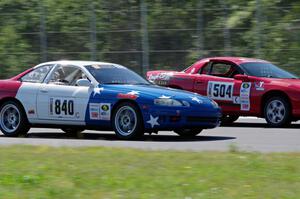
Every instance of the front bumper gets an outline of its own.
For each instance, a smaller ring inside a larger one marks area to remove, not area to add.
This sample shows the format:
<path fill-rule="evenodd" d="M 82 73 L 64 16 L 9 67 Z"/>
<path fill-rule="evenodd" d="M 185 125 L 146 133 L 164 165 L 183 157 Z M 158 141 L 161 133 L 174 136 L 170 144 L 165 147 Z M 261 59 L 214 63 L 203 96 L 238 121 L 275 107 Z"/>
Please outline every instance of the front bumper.
<path fill-rule="evenodd" d="M 186 128 L 186 129 L 193 128 L 198 128 L 205 129 L 214 128 L 220 125 L 220 121 L 222 114 L 220 108 L 201 110 L 194 110 L 190 108 L 184 107 L 165 107 L 159 108 L 155 107 L 151 107 L 148 111 L 143 112 L 144 124 L 146 130 L 172 130 Z"/>

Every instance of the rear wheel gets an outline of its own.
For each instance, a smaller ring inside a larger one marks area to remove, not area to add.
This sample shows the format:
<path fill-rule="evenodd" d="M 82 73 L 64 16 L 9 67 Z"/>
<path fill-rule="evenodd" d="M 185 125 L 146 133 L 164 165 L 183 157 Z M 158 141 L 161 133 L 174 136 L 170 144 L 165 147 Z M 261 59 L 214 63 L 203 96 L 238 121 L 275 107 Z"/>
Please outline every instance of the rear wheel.
<path fill-rule="evenodd" d="M 14 101 L 7 101 L 1 106 L 0 111 L 0 129 L 5 136 L 14 137 L 24 135 L 26 135 L 30 128 L 27 118 L 26 114 L 22 106 L 18 103 Z"/>
<path fill-rule="evenodd" d="M 118 137 L 122 139 L 131 139 L 139 137 L 143 135 L 144 133 L 144 127 L 142 119 L 142 116 L 138 108 L 138 107 L 133 104 L 128 102 L 124 102 L 124 103 L 119 104 L 116 108 L 113 113 L 113 118 L 112 125 L 115 132 Z"/>
<path fill-rule="evenodd" d="M 267 122 L 270 126 L 275 127 L 279 127 L 287 125 L 291 123 L 290 110 L 290 106 L 288 102 L 285 98 L 281 97 L 273 97 L 269 99 L 268 99 L 265 105 L 264 110 L 264 115 Z"/>
<path fill-rule="evenodd" d="M 179 136 L 184 137 L 193 137 L 199 134 L 204 129 L 177 129 L 179 130 L 175 130 L 173 131 L 179 135 Z"/>

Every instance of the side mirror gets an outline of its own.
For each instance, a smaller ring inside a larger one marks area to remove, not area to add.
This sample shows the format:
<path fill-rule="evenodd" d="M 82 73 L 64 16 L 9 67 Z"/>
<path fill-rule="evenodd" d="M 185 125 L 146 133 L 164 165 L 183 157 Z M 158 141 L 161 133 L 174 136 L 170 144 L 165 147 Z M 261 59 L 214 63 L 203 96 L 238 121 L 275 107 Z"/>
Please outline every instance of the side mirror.
<path fill-rule="evenodd" d="M 249 81 L 249 79 L 247 75 L 239 74 L 238 74 L 234 76 L 234 79 L 237 80 L 245 81 Z"/>
<path fill-rule="evenodd" d="M 91 87 L 92 85 L 92 84 L 89 80 L 85 79 L 79 79 L 76 81 L 76 85 L 84 87 Z"/>

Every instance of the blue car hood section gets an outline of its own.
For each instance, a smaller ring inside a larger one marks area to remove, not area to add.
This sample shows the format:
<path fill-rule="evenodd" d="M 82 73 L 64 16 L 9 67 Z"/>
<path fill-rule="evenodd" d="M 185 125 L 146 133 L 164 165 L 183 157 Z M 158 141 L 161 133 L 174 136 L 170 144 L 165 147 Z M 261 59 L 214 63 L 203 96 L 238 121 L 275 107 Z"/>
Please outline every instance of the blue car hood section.
<path fill-rule="evenodd" d="M 204 102 L 211 102 L 211 100 L 206 97 L 202 96 L 198 94 L 182 90 L 175 89 L 157 86 L 155 85 L 103 85 L 102 87 L 108 91 L 119 93 L 128 93 L 133 91 L 137 91 L 139 94 L 138 93 L 139 98 L 152 99 L 156 99 L 162 96 L 165 96 L 170 97 L 173 99 L 177 99 L 181 100 L 185 99 L 186 100 L 191 99 L 196 96 Z"/>

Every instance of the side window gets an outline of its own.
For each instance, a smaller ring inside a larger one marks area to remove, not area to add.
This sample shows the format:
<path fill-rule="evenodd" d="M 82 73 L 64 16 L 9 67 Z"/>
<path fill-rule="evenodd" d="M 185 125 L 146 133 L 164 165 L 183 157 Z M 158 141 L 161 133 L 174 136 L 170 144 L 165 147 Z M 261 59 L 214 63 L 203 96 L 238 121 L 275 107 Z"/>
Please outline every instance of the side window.
<path fill-rule="evenodd" d="M 210 66 L 210 65 L 208 62 L 206 65 L 201 68 L 200 73 L 201 74 L 209 74 Z"/>
<path fill-rule="evenodd" d="M 88 79 L 84 73 L 83 74 L 82 70 L 77 67 L 73 66 L 60 66 L 56 68 L 51 77 L 49 83 L 52 84 L 61 85 L 76 86 L 76 84 L 77 80 L 82 79 Z"/>
<path fill-rule="evenodd" d="M 223 63 L 219 62 L 221 63 L 213 63 L 212 66 L 211 71 L 211 75 L 215 76 L 231 78 L 235 75 L 240 73 L 235 69 L 235 67 L 228 63 Z"/>
<path fill-rule="evenodd" d="M 41 83 L 42 83 L 49 72 L 53 66 L 54 65 L 43 65 L 45 66 L 41 66 L 35 69 L 22 77 L 21 80 L 23 82 Z"/>

